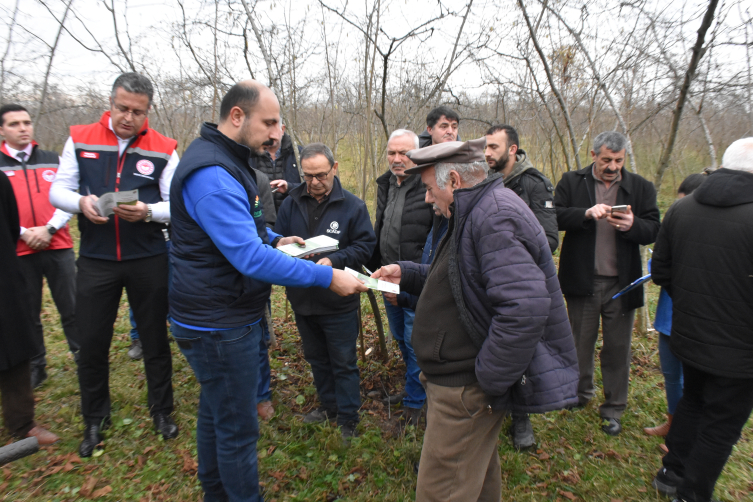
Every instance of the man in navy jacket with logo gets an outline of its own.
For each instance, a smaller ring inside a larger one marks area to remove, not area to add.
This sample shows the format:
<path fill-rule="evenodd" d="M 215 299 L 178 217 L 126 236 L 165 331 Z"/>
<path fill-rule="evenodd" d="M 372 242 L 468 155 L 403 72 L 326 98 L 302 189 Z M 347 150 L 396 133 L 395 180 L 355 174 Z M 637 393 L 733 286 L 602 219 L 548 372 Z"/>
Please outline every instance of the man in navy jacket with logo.
<path fill-rule="evenodd" d="M 342 298 L 322 287 L 303 288 L 288 287 L 287 291 L 301 336 L 305 357 L 311 366 L 321 406 L 304 417 L 304 423 L 316 423 L 336 419 L 345 440 L 355 436 L 360 404 L 360 379 L 357 364 L 356 344 L 358 335 L 358 295 Z M 308 238 L 320 235 L 326 235 L 339 241 L 339 249 L 323 257 L 313 256 L 317 263 L 339 269 L 347 267 L 357 270 L 370 259 L 376 243 L 376 239 L 365 203 L 342 187 L 337 176 L 338 165 L 329 147 L 320 143 L 313 143 L 303 149 L 300 156 L 305 182 L 292 190 L 281 206 L 274 230 L 282 235 Z"/>

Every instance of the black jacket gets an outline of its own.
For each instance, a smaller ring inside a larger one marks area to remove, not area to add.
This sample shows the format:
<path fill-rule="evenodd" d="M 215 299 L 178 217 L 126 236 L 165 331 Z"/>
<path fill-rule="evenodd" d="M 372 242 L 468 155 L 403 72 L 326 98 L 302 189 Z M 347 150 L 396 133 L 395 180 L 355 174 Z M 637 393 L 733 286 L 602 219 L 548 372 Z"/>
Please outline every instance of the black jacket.
<path fill-rule="evenodd" d="M 585 218 L 585 211 L 596 204 L 592 164 L 580 170 L 565 173 L 556 187 L 554 199 L 559 231 L 566 231 L 560 255 L 559 278 L 563 294 L 575 296 L 586 296 L 593 295 L 596 231 L 595 220 Z M 622 179 L 617 196 L 617 205 L 631 205 L 635 223 L 628 232 L 617 232 L 616 240 L 619 284 L 621 288 L 642 276 L 642 265 L 639 246 L 654 243 L 659 230 L 660 216 L 656 201 L 656 191 L 652 183 L 641 177 L 622 169 Z M 623 309 L 630 310 L 643 306 L 643 288 L 637 288 L 623 296 Z"/>
<path fill-rule="evenodd" d="M 729 169 L 718 169 L 693 193 L 676 202 L 667 213 L 655 245 L 652 264 L 652 277 L 655 283 L 665 288 L 673 300 L 671 343 L 672 350 L 684 364 L 721 377 L 748 379 L 753 378 L 753 174 Z"/>
<path fill-rule="evenodd" d="M 301 179 L 294 153 L 293 144 L 289 135 L 286 133 L 281 137 L 280 156 L 273 161 L 268 155 L 255 155 L 251 158 L 253 167 L 262 172 L 272 181 L 280 179 L 285 179 L 288 183 L 287 193 L 274 192 L 275 211 L 279 211 L 279 208 L 283 201 L 294 188 L 301 184 Z"/>
<path fill-rule="evenodd" d="M 0 371 L 6 371 L 32 358 L 36 353 L 32 339 L 32 309 L 27 291 L 26 279 L 21 272 L 19 260 L 16 254 L 16 247 L 20 232 L 18 213 L 14 191 L 8 178 L 4 173 L 0 173 L 0 274 L 3 286 L 0 290 Z"/>
<path fill-rule="evenodd" d="M 359 271 L 361 267 L 371 255 L 376 240 L 365 203 L 360 199 L 342 187 L 338 178 L 335 178 L 332 190 L 314 233 L 309 233 L 309 220 L 306 197 L 307 187 L 304 182 L 294 189 L 280 207 L 274 231 L 283 236 L 298 236 L 305 239 L 319 235 L 326 235 L 339 241 L 338 251 L 313 256 L 311 260 L 315 262 L 324 257 L 330 258 L 333 268 L 342 269 L 346 267 Z M 296 315 L 319 315 L 345 313 L 358 309 L 360 300 L 360 294 L 342 297 L 328 289 L 318 287 L 304 288 L 287 287 L 287 296 Z"/>
<path fill-rule="evenodd" d="M 420 262 L 426 238 L 432 226 L 434 214 L 431 205 L 425 202 L 425 189 L 420 182 L 414 184 L 406 194 L 405 203 L 401 221 L 401 232 L 399 250 L 399 260 L 406 261 Z M 392 172 L 388 171 L 376 179 L 377 187 L 377 206 L 374 226 L 377 242 L 372 257 L 367 266 L 373 271 L 385 264 L 381 263 L 380 236 L 384 211 L 388 200 L 388 193 Z"/>
<path fill-rule="evenodd" d="M 511 178 L 505 180 L 505 187 L 514 191 L 530 208 L 545 231 L 551 252 L 554 253 L 559 244 L 559 236 L 556 212 L 553 202 L 554 187 L 549 179 L 539 171 L 534 168 L 523 150 L 518 150 L 515 167 L 519 167 L 524 170 L 517 175 L 513 174 Z M 514 167 L 512 173 L 517 172 Z"/>

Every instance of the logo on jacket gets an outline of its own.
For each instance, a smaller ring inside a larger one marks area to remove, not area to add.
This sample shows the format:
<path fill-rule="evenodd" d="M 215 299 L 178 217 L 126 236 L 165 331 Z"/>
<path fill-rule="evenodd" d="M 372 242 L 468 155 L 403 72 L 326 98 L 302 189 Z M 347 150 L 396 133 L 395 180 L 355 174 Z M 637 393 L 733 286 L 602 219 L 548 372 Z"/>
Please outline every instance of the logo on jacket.
<path fill-rule="evenodd" d="M 99 154 L 95 152 L 85 152 L 85 151 L 81 153 L 81 157 L 87 159 L 97 159 L 99 158 Z"/>
<path fill-rule="evenodd" d="M 326 230 L 327 233 L 340 234 L 339 227 L 339 223 L 336 221 L 332 221 L 330 224 L 330 228 Z"/>
<path fill-rule="evenodd" d="M 136 169 L 142 174 L 147 176 L 153 173 L 155 168 L 153 163 L 150 160 L 142 159 L 136 163 Z"/>
<path fill-rule="evenodd" d="M 45 170 L 42 174 L 43 179 L 47 182 L 52 183 L 55 179 L 56 174 L 55 171 L 49 170 Z"/>
<path fill-rule="evenodd" d="M 254 218 L 258 218 L 262 216 L 262 211 L 260 207 L 260 200 L 258 194 L 255 199 L 253 216 Z"/>

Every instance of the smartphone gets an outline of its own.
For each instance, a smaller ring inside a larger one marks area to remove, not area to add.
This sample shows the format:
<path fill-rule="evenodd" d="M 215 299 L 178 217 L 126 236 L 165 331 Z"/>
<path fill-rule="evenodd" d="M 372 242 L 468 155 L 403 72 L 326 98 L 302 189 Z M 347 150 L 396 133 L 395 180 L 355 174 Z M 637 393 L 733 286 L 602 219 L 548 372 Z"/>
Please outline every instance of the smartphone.
<path fill-rule="evenodd" d="M 628 206 L 626 205 L 619 205 L 617 206 L 612 206 L 611 209 L 611 213 L 613 214 L 617 212 L 618 213 L 626 213 L 627 211 Z"/>

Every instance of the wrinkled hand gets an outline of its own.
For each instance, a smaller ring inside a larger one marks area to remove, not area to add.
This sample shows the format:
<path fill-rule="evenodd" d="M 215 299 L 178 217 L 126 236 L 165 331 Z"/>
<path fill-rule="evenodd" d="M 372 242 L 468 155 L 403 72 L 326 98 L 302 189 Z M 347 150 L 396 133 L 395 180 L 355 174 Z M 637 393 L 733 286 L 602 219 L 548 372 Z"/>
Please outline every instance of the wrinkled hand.
<path fill-rule="evenodd" d="M 333 266 L 331 261 L 329 258 L 325 257 L 323 258 L 322 258 L 315 264 L 320 265 L 322 265 L 331 267 Z"/>
<path fill-rule="evenodd" d="M 115 215 L 124 220 L 130 222 L 135 222 L 144 220 L 146 218 L 148 211 L 148 205 L 138 200 L 135 205 L 128 205 L 124 204 L 113 208 Z"/>
<path fill-rule="evenodd" d="M 280 180 L 276 180 L 270 181 L 270 186 L 273 191 L 276 187 L 278 193 L 286 193 L 288 189 L 288 183 L 286 180 L 278 179 Z"/>
<path fill-rule="evenodd" d="M 396 264 L 392 264 L 390 265 L 384 266 L 379 269 L 371 275 L 371 277 L 395 284 L 400 284 L 401 276 L 402 272 L 400 266 Z"/>
<path fill-rule="evenodd" d="M 616 212 L 607 217 L 607 221 L 614 226 L 616 230 L 624 232 L 628 231 L 631 229 L 634 222 L 634 213 L 632 213 L 631 207 L 629 204 L 625 213 L 620 212 Z"/>
<path fill-rule="evenodd" d="M 597 204 L 586 211 L 585 216 L 588 219 L 592 219 L 597 220 L 605 218 L 610 214 L 611 210 L 611 206 L 604 204 Z"/>
<path fill-rule="evenodd" d="M 100 215 L 95 208 L 94 205 L 99 198 L 95 195 L 89 195 L 87 196 L 82 196 L 79 200 L 79 207 L 84 216 L 92 222 L 96 224 L 104 224 L 108 222 L 108 218 Z"/>
<path fill-rule="evenodd" d="M 27 228 L 20 238 L 33 250 L 41 250 L 46 249 L 49 245 L 52 237 L 45 226 L 38 226 L 36 227 Z"/>
<path fill-rule="evenodd" d="M 362 281 L 345 271 L 332 268 L 333 275 L 329 289 L 341 296 L 347 296 L 358 293 L 368 291 L 368 289 Z"/>
<path fill-rule="evenodd" d="M 397 306 L 397 295 L 393 293 L 391 293 L 383 292 L 383 294 L 384 300 L 394 306 Z"/>

